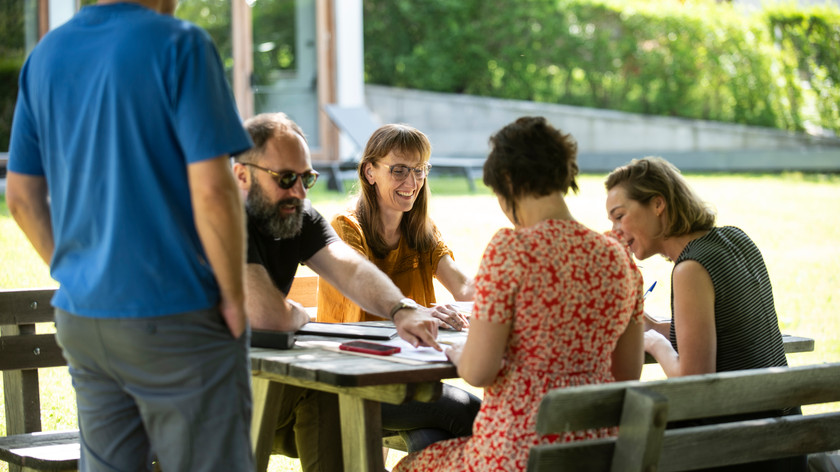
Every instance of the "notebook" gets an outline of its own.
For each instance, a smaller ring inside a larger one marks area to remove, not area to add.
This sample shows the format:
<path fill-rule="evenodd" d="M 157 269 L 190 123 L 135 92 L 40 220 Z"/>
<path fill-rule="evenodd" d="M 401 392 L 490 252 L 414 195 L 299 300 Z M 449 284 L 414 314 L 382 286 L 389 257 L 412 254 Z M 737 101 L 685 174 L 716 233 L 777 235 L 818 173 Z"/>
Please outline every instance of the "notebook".
<path fill-rule="evenodd" d="M 300 334 L 352 338 L 382 340 L 387 340 L 392 339 L 397 336 L 397 332 L 396 328 L 379 326 L 365 326 L 343 323 L 331 323 L 309 322 L 296 332 Z"/>

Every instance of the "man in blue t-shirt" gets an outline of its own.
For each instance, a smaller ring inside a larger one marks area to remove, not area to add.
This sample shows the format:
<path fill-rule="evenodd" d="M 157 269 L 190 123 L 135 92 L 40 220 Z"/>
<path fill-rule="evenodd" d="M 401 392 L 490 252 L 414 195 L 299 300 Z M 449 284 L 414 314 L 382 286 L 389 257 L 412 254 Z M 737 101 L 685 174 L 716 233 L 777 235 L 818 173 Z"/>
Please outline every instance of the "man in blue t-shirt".
<path fill-rule="evenodd" d="M 67 360 L 76 392 L 81 442 L 81 471 L 147 470 L 154 455 L 164 471 L 254 470 L 249 441 L 251 407 L 247 325 L 243 296 L 244 222 L 238 191 L 229 169 L 228 156 L 250 149 L 251 141 L 242 128 L 217 52 L 205 31 L 171 16 L 176 0 L 100 0 L 98 5 L 86 7 L 65 24 L 44 36 L 23 66 L 13 124 L 7 180 L 7 204 L 13 216 L 60 285 L 52 302 L 56 309 L 57 338 Z"/>

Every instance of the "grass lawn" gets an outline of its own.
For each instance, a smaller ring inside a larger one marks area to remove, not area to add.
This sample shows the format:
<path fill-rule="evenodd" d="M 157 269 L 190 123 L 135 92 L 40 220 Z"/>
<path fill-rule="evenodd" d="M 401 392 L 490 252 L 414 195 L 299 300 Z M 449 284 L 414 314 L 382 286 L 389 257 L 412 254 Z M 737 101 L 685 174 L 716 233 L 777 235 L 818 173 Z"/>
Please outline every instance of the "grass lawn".
<path fill-rule="evenodd" d="M 770 175 L 715 175 L 687 175 L 697 192 L 717 208 L 719 225 L 738 225 L 753 238 L 762 251 L 771 276 L 782 332 L 815 338 L 815 352 L 789 355 L 790 365 L 798 365 L 840 361 L 840 317 L 834 305 L 840 294 L 840 221 L 835 215 L 840 207 L 840 176 L 790 174 Z M 463 178 L 436 177 L 429 180 L 432 191 L 431 214 L 455 255 L 456 262 L 470 273 L 477 270 L 484 247 L 497 229 L 510 224 L 499 209 L 495 197 L 479 183 L 479 191 L 471 195 Z M 0 198 L 0 289 L 57 286 L 9 215 L 4 198 Z M 45 430 L 76 428 L 73 392 L 65 369 L 52 369 L 42 376 L 42 420 Z M 567 198 L 572 214 L 589 227 L 602 231 L 609 229 L 604 204 L 603 175 L 582 175 L 579 180 L 581 193 Z M 670 312 L 670 264 L 659 256 L 640 262 L 647 287 L 655 280 L 658 284 L 646 301 L 649 312 L 666 318 Z M 314 205 L 328 218 L 351 203 L 349 196 L 326 191 L 324 183 L 320 183 L 309 193 Z M 299 471 L 296 461 L 274 455 L 269 471 Z M 656 366 L 647 366 L 643 374 L 645 379 L 662 378 L 662 371 Z M 806 413 L 840 409 L 840 403 L 816 408 L 806 408 Z M 0 434 L 4 434 L 5 412 L 0 407 Z M 438 298 L 443 301 L 452 299 L 439 285 Z M 391 452 L 388 463 L 392 465 L 402 455 Z M 8 470 L 1 464 L 0 471 Z"/>

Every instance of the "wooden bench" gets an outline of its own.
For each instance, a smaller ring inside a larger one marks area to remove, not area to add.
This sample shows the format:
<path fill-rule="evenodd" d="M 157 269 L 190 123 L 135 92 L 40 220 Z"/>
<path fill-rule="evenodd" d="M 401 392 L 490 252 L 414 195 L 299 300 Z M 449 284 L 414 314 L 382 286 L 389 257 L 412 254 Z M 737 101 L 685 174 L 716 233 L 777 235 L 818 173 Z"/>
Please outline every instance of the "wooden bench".
<path fill-rule="evenodd" d="M 292 285 L 286 297 L 291 300 L 301 304 L 306 309 L 310 316 L 311 322 L 316 320 L 318 294 L 319 275 L 302 275 L 294 277 Z"/>
<path fill-rule="evenodd" d="M 619 426 L 618 437 L 536 446 L 530 450 L 528 471 L 570 470 L 579 471 L 678 471 L 774 459 L 840 449 L 840 411 L 811 415 L 778 417 L 692 427 L 665 429 L 668 422 L 774 410 L 790 407 L 840 401 L 840 363 L 787 368 L 772 368 L 692 376 L 649 382 L 621 382 L 553 390 L 547 394 L 540 405 L 536 428 L 540 435 L 596 428 Z"/>
<path fill-rule="evenodd" d="M 42 432 L 41 420 L 38 369 L 65 366 L 66 362 L 56 342 L 54 334 L 36 334 L 35 323 L 52 323 L 54 315 L 50 302 L 54 289 L 0 291 L 0 368 L 3 372 L 3 386 L 6 420 L 6 437 L 0 437 L 0 461 L 8 462 L 10 472 L 77 470 L 79 455 L 79 430 L 62 432 Z"/>

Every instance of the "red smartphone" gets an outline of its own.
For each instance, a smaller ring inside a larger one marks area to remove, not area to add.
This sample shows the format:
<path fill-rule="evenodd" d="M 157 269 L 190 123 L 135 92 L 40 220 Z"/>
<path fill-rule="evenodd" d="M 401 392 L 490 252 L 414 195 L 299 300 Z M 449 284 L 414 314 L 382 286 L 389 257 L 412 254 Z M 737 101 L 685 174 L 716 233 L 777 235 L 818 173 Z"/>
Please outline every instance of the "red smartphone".
<path fill-rule="evenodd" d="M 389 355 L 400 352 L 400 348 L 395 346 L 386 345 L 367 341 L 348 341 L 339 345 L 340 350 L 350 351 L 383 356 Z"/>

